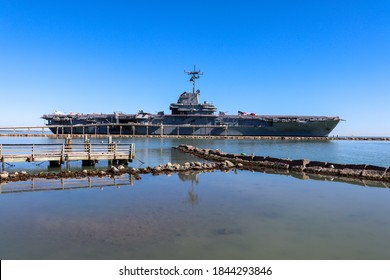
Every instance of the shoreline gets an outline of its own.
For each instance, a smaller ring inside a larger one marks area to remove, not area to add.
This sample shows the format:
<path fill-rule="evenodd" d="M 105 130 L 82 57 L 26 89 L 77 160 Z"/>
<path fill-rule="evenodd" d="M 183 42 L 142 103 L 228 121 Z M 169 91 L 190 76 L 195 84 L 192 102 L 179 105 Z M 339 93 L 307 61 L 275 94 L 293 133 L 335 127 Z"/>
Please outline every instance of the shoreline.
<path fill-rule="evenodd" d="M 301 180 L 308 180 L 325 181 L 346 183 L 364 187 L 373 187 L 390 189 L 390 181 L 385 181 L 370 179 L 366 179 L 354 177 L 342 177 L 334 175 L 314 173 L 297 172 L 297 171 L 274 169 L 267 167 L 258 167 L 246 168 L 237 164 L 230 166 L 224 162 L 216 163 L 218 164 L 211 163 L 189 162 L 186 168 L 186 164 L 182 165 L 167 163 L 154 167 L 136 168 L 120 166 L 104 170 L 97 169 L 93 170 L 67 171 L 55 172 L 42 172 L 31 174 L 24 171 L 9 173 L 7 178 L 0 178 L 0 183 L 5 187 L 7 183 L 24 182 L 33 181 L 34 179 L 55 180 L 74 179 L 97 178 L 117 178 L 123 175 L 128 174 L 135 181 L 141 180 L 143 175 L 162 176 L 164 175 L 169 176 L 173 174 L 180 174 L 189 175 L 215 172 L 219 171 L 225 173 L 241 171 L 255 172 L 278 175 L 289 176 Z M 0 191 L 5 194 L 9 192 Z M 27 191 L 22 188 L 22 192 Z M 63 190 L 57 188 L 54 190 Z M 85 188 L 91 188 L 89 186 Z"/>
<path fill-rule="evenodd" d="M 390 188 L 390 168 L 361 164 L 340 164 L 305 160 L 307 159 L 298 160 L 282 159 L 269 157 L 240 155 L 234 154 L 227 154 L 217 150 L 204 149 L 182 144 L 173 148 L 198 157 L 207 160 L 207 162 L 187 162 L 183 164 L 171 163 L 170 162 L 153 167 L 136 168 L 120 165 L 105 169 L 95 169 L 71 171 L 28 173 L 24 171 L 8 173 L 7 171 L 0 172 L 0 184 L 6 183 L 28 181 L 37 178 L 50 180 L 69 179 L 80 179 L 88 177 L 109 177 L 114 178 L 125 174 L 129 174 L 136 180 L 142 179 L 140 175 L 150 174 L 154 176 L 162 175 L 203 173 L 219 171 L 224 172 L 236 171 L 237 170 L 291 176 L 298 179 L 305 180 L 309 179 L 314 180 L 342 182 L 363 186 L 387 188 Z"/>
<path fill-rule="evenodd" d="M 339 136 L 317 137 L 295 136 L 217 136 L 185 135 L 130 135 L 108 134 L 71 134 L 70 136 L 73 138 L 85 138 L 86 136 L 89 138 L 97 138 L 97 139 L 110 137 L 121 138 L 159 138 L 188 139 L 211 139 L 234 140 L 274 140 L 297 141 L 390 141 L 390 137 L 380 137 L 352 136 Z M 46 134 L 16 133 L 5 133 L 0 135 L 0 137 L 40 137 L 44 138 L 61 139 L 66 138 L 70 135 L 66 134 Z"/>

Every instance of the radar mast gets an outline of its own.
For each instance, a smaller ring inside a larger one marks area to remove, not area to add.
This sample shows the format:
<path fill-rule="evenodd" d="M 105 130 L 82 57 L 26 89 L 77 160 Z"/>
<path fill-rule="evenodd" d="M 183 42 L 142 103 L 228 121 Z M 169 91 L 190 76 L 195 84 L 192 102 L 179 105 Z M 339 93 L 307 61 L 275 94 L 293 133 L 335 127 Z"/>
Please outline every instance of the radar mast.
<path fill-rule="evenodd" d="M 195 85 L 195 80 L 200 78 L 199 74 L 200 75 L 203 75 L 203 71 L 202 73 L 199 68 L 199 70 L 196 70 L 196 65 L 194 65 L 194 70 L 192 71 L 185 71 L 185 70 L 183 71 L 189 75 L 191 75 L 191 79 L 190 77 L 189 81 L 192 82 L 193 86 L 193 94 L 195 94 Z M 199 94 L 199 92 L 196 93 L 198 96 Z"/>

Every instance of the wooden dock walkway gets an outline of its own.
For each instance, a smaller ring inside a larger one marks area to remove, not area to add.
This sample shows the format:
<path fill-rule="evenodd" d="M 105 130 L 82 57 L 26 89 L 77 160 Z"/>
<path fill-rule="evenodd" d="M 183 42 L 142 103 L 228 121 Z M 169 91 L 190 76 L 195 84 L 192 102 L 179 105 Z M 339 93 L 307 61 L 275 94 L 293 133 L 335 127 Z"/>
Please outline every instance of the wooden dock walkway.
<path fill-rule="evenodd" d="M 61 144 L 0 144 L 0 162 L 4 163 L 19 162 L 38 162 L 49 161 L 52 166 L 58 166 L 64 162 L 82 160 L 84 165 L 93 165 L 97 161 L 102 160 L 133 161 L 135 154 L 135 144 L 118 144 L 120 143 L 93 144 L 89 142 L 78 144 L 67 143 Z"/>

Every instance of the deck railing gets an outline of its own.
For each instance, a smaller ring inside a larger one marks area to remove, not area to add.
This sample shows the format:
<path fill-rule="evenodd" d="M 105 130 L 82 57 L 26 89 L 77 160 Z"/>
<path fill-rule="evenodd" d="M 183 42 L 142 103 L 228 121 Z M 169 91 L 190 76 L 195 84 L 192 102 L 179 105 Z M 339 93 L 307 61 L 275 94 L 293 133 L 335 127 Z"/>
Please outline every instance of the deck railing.
<path fill-rule="evenodd" d="M 122 144 L 118 143 L 98 144 L 87 143 L 75 144 L 0 144 L 0 162 L 22 162 L 45 161 L 57 161 L 61 162 L 76 160 L 126 160 L 130 161 L 134 159 L 135 153 L 135 144 Z"/>

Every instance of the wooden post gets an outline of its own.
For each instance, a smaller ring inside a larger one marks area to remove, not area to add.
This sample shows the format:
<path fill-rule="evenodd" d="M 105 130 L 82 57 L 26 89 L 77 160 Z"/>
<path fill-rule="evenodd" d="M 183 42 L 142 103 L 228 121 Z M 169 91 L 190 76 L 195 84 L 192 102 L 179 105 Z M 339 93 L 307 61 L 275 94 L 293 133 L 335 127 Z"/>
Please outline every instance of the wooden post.
<path fill-rule="evenodd" d="M 60 162 L 64 162 L 65 156 L 65 146 L 63 143 L 61 150 L 61 155 Z"/>
<path fill-rule="evenodd" d="M 65 148 L 66 152 L 68 152 L 72 150 L 72 137 L 68 134 L 65 140 Z"/>
<path fill-rule="evenodd" d="M 128 161 L 131 162 L 132 162 L 135 156 L 135 143 L 134 145 L 133 143 L 129 145 L 129 157 Z"/>
<path fill-rule="evenodd" d="M 108 152 L 114 152 L 115 155 L 115 149 L 114 144 L 112 140 L 112 136 L 109 136 L 108 141 Z"/>
<path fill-rule="evenodd" d="M 91 144 L 89 139 L 85 139 L 84 147 L 84 151 L 88 153 L 88 157 L 90 157 L 91 148 Z"/>
<path fill-rule="evenodd" d="M 96 162 L 95 160 L 91 160 L 91 145 L 90 141 L 86 136 L 84 140 L 85 141 L 84 146 L 84 151 L 88 153 L 88 160 L 82 160 L 82 166 L 94 166 Z M 96 128 L 95 126 L 95 130 L 96 132 Z"/>
<path fill-rule="evenodd" d="M 0 159 L 2 162 L 2 171 L 5 171 L 5 165 L 2 154 L 2 144 L 0 144 Z"/>

